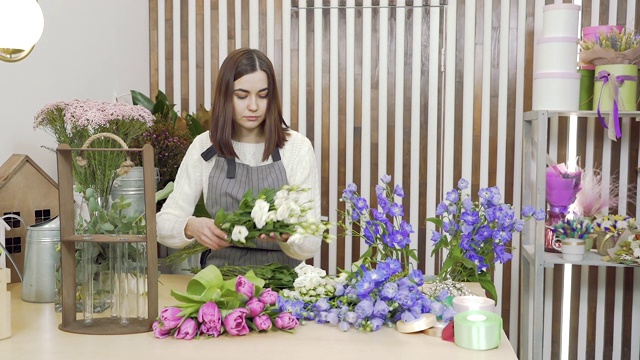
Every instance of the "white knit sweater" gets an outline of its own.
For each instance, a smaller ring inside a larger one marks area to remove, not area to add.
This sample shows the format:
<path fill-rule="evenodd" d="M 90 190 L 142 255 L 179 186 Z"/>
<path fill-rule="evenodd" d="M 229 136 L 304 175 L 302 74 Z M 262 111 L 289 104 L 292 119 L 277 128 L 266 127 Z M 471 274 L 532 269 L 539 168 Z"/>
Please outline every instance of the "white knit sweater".
<path fill-rule="evenodd" d="M 211 146 L 208 131 L 196 137 L 190 146 L 178 170 L 174 184 L 174 189 L 156 217 L 158 242 L 172 248 L 181 248 L 196 240 L 186 238 L 184 232 L 187 221 L 191 218 L 196 204 L 202 193 L 207 200 L 209 174 L 215 163 L 220 158 L 216 157 L 207 162 L 202 159 L 201 153 Z M 302 201 L 311 200 L 316 205 L 310 215 L 316 219 L 320 219 L 320 199 L 319 182 L 314 151 L 311 143 L 307 138 L 295 131 L 289 130 L 290 135 L 284 147 L 280 149 L 281 159 L 285 168 L 289 185 L 298 185 L 312 190 L 302 194 Z M 278 242 L 282 249 L 288 256 L 302 260 L 313 257 L 319 249 L 321 244 L 321 238 L 309 236 L 297 241 L 293 239 L 285 243 Z M 271 158 L 264 162 L 261 161 L 264 148 L 264 144 L 241 143 L 233 141 L 233 146 L 238 156 L 236 161 L 251 166 L 265 165 L 272 162 Z"/>

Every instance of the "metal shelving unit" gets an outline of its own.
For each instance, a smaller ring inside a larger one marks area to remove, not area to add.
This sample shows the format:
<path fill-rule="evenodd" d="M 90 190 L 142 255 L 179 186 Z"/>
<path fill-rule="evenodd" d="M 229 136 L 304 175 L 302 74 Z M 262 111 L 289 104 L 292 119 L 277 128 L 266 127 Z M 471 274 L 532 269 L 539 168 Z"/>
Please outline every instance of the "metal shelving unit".
<path fill-rule="evenodd" d="M 521 238 L 521 296 L 522 306 L 521 337 L 521 346 L 520 355 L 522 359 L 542 359 L 544 354 L 544 285 L 545 268 L 550 268 L 558 264 L 570 264 L 588 266 L 619 267 L 623 265 L 603 261 L 601 256 L 594 252 L 588 253 L 582 262 L 570 262 L 563 260 L 560 254 L 544 252 L 544 239 L 545 224 L 541 221 L 527 223 Z M 538 208 L 546 208 L 546 165 L 548 124 L 550 119 L 573 116 L 584 117 L 597 117 L 597 113 L 593 111 L 562 112 L 544 111 L 533 111 L 524 113 L 523 124 L 523 178 L 522 195 L 523 203 L 531 204 Z M 626 111 L 620 113 L 620 118 L 640 118 L 640 111 Z"/>

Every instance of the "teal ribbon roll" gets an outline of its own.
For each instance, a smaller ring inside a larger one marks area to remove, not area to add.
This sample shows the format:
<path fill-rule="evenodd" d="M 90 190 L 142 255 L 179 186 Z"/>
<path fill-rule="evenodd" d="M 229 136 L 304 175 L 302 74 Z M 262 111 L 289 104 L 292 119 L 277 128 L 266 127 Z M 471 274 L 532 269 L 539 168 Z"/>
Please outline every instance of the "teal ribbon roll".
<path fill-rule="evenodd" d="M 502 331 L 502 318 L 498 315 L 492 312 L 481 310 L 472 310 L 459 313 L 454 316 L 454 334 L 455 344 L 463 348 L 474 350 L 486 350 L 496 348 L 500 344 Z"/>

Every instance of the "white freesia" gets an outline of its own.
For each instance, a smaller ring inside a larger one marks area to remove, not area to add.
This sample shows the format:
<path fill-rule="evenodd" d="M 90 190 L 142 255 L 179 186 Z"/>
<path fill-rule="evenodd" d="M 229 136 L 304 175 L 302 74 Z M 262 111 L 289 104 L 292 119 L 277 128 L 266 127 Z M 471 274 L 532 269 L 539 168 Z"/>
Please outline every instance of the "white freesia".
<path fill-rule="evenodd" d="M 242 243 L 246 243 L 246 237 L 249 233 L 246 227 L 241 225 L 236 225 L 238 226 L 234 226 L 231 236 L 232 240 Z"/>
<path fill-rule="evenodd" d="M 268 218 L 269 212 L 269 207 L 270 207 L 269 203 L 261 199 L 257 199 L 251 213 L 251 217 L 254 221 L 255 224 L 258 229 L 262 229 L 266 223 Z"/>

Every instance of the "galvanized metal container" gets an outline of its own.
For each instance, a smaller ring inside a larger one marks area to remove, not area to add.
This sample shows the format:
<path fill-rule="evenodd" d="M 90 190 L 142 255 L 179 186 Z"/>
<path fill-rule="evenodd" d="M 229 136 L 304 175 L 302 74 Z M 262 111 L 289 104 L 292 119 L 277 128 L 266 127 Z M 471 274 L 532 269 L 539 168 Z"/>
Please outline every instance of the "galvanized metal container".
<path fill-rule="evenodd" d="M 60 242 L 60 219 L 56 217 L 32 226 L 27 227 L 27 234 L 22 289 L 22 299 L 28 302 L 47 303 L 54 302 L 55 296 L 55 269 L 59 261 L 60 254 L 56 249 Z"/>
<path fill-rule="evenodd" d="M 130 201 L 132 205 L 124 212 L 128 215 L 135 216 L 142 215 L 145 211 L 144 205 L 144 186 L 143 167 L 132 167 L 128 173 L 115 179 L 112 186 L 110 200 L 112 202 L 117 200 L 122 197 L 126 200 Z M 156 188 L 159 178 L 159 173 L 157 167 L 155 170 L 155 182 Z"/>

